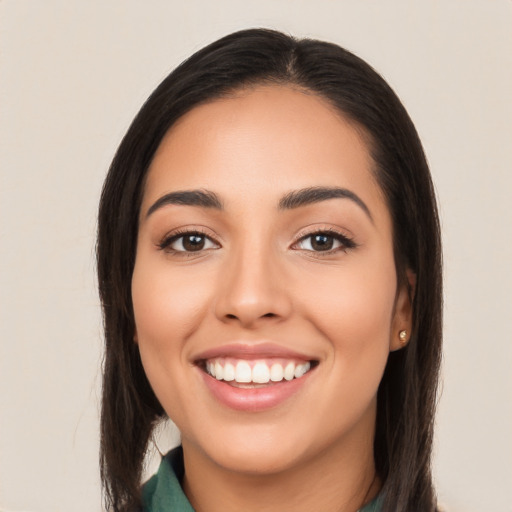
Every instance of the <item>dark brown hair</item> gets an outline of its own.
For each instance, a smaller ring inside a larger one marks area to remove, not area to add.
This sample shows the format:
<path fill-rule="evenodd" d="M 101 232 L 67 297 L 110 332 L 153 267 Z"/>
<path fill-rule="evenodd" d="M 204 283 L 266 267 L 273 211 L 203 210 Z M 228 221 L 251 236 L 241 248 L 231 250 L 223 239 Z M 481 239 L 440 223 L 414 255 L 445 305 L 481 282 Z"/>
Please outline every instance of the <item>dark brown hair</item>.
<path fill-rule="evenodd" d="M 140 506 L 140 483 L 144 456 L 154 425 L 166 415 L 146 379 L 134 338 L 134 319 L 131 296 L 131 279 L 135 260 L 139 213 L 147 171 L 156 150 L 167 131 L 184 114 L 200 104 L 229 94 L 241 88 L 262 83 L 290 85 L 309 91 L 327 100 L 341 113 L 361 128 L 365 134 L 374 163 L 375 176 L 386 198 L 393 222 L 393 241 L 398 280 L 404 282 L 407 267 L 416 274 L 412 336 L 407 348 L 390 354 L 378 394 L 376 435 L 374 445 L 376 469 L 382 481 L 382 512 L 432 512 L 436 507 L 431 475 L 431 454 L 441 346 L 442 294 L 440 232 L 434 192 L 427 163 L 415 128 L 399 99 L 383 79 L 363 60 L 334 44 L 308 39 L 298 40 L 276 31 L 256 29 L 231 34 L 200 50 L 174 70 L 154 91 L 137 115 L 120 145 L 106 178 L 100 202 L 97 249 L 98 279 L 104 319 L 105 345 L 101 423 L 101 473 L 107 509 L 117 512 L 133 510 Z"/>

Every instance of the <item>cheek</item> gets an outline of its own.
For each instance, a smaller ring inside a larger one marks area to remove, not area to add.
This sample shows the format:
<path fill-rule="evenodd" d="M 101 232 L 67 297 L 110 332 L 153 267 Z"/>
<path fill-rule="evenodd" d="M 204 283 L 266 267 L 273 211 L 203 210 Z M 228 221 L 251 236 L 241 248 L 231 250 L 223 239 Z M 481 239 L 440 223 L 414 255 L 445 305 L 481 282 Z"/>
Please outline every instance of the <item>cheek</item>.
<path fill-rule="evenodd" d="M 310 320 L 331 344 L 331 348 L 348 369 L 374 363 L 380 366 L 385 365 L 389 351 L 389 337 L 396 291 L 396 281 L 394 265 L 391 260 L 391 264 L 368 266 L 342 268 L 316 280 L 315 293 L 308 295 L 302 293 L 301 297 L 308 297 L 302 301 L 303 310 L 309 312 Z"/>
<path fill-rule="evenodd" d="M 136 264 L 132 280 L 132 298 L 137 332 L 139 343 L 146 344 L 161 345 L 162 349 L 173 349 L 180 340 L 185 340 L 193 333 L 205 311 L 207 291 L 204 286 L 196 283 L 204 283 L 204 279 L 197 279 L 197 276 L 188 276 L 186 272 L 176 272 L 170 273 L 163 264 L 161 269 L 154 265 Z"/>
<path fill-rule="evenodd" d="M 301 307 L 309 312 L 309 322 L 319 331 L 328 344 L 332 357 L 327 359 L 326 371 L 327 377 L 326 392 L 317 400 L 320 408 L 331 410 L 333 425 L 341 425 L 346 427 L 361 418 L 369 411 L 374 411 L 376 395 L 389 356 L 389 335 L 396 288 L 394 266 L 387 275 L 370 271 L 358 273 L 352 268 L 350 273 L 340 272 L 336 278 L 331 274 L 330 280 L 317 279 L 316 293 L 310 296 L 307 304 L 303 301 Z"/>
<path fill-rule="evenodd" d="M 141 257 L 136 263 L 132 279 L 132 296 L 138 345 L 144 370 L 159 401 L 169 416 L 179 425 L 187 425 L 186 419 L 190 394 L 186 384 L 186 372 L 189 367 L 187 356 L 187 340 L 193 335 L 205 313 L 205 300 L 206 292 L 203 286 L 194 285 L 195 280 L 188 277 L 186 272 L 178 272 L 170 273 L 165 261 L 161 263 L 152 261 L 150 265 Z"/>

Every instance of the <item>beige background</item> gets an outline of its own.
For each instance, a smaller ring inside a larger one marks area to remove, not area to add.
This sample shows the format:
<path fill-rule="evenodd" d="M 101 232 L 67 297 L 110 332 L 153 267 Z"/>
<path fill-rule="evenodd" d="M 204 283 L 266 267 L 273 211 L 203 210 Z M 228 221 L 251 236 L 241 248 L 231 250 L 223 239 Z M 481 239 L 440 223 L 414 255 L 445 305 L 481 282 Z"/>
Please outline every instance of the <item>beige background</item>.
<path fill-rule="evenodd" d="M 117 144 L 144 99 L 169 70 L 195 50 L 222 35 L 240 28 L 264 26 L 338 42 L 365 58 L 385 76 L 403 100 L 416 123 L 428 155 L 440 199 L 445 246 L 446 278 L 446 342 L 443 391 L 438 418 L 435 473 L 441 501 L 453 512 L 512 511 L 512 268 L 511 192 L 512 188 L 512 2 L 508 0 L 426 0 L 422 2 L 375 0 L 142 1 L 0 0 L 0 511 L 57 512 L 99 512 L 100 502 L 97 465 L 99 368 L 101 357 L 101 328 L 94 273 L 95 214 L 102 181 Z"/>

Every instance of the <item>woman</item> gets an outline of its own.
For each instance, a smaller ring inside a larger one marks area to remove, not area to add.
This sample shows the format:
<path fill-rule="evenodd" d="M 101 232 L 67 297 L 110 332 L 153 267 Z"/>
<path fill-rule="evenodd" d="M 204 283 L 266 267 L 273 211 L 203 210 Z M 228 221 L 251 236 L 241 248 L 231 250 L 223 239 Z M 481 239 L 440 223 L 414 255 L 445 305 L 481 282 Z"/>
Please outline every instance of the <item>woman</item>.
<path fill-rule="evenodd" d="M 380 76 L 360 59 L 333 44 L 297 39 L 270 30 L 248 30 L 227 36 L 194 54 L 163 81 L 139 112 L 121 144 L 106 179 L 99 212 L 98 273 L 104 316 L 106 347 L 101 428 L 101 466 L 107 506 L 113 510 L 292 510 L 410 512 L 436 510 L 430 464 L 441 338 L 441 263 L 439 226 L 431 178 L 418 136 L 402 104 Z M 183 446 L 164 458 L 158 474 L 140 490 L 143 457 L 154 426 L 167 415 L 179 426 Z"/>

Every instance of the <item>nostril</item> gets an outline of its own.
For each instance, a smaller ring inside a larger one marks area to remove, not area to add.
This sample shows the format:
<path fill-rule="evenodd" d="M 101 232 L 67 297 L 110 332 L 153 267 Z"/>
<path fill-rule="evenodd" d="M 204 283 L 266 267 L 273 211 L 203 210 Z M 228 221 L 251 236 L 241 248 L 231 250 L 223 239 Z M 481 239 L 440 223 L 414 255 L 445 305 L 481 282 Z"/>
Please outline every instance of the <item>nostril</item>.
<path fill-rule="evenodd" d="M 267 313 L 263 315 L 262 314 L 261 318 L 273 318 L 277 316 L 275 313 Z M 231 319 L 239 319 L 239 317 L 237 315 L 233 314 L 226 314 L 226 318 Z"/>

